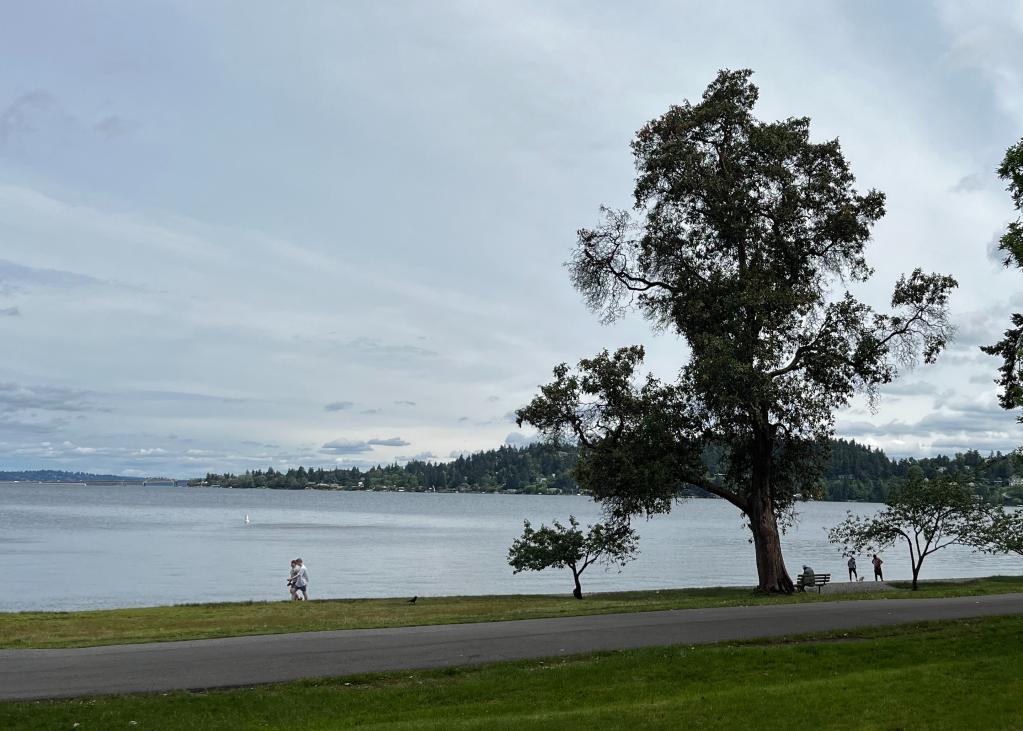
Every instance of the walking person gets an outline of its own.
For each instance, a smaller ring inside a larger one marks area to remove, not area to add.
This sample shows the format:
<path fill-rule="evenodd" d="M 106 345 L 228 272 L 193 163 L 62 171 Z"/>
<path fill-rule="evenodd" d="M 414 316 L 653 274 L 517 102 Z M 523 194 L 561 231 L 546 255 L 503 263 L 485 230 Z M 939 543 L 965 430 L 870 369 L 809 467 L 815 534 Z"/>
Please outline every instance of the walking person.
<path fill-rule="evenodd" d="M 883 577 L 882 568 L 883 561 L 875 554 L 873 556 L 872 563 L 874 571 L 874 577 L 875 581 L 884 581 Z"/>
<path fill-rule="evenodd" d="M 302 600 L 308 600 L 308 583 L 309 579 L 307 570 L 301 558 L 295 559 L 298 570 L 295 580 L 296 599 L 299 592 L 302 594 Z"/>
<path fill-rule="evenodd" d="M 296 560 L 291 560 L 290 573 L 287 581 L 287 585 L 292 601 L 298 601 L 297 590 L 295 584 L 295 582 L 299 572 Z"/>
<path fill-rule="evenodd" d="M 847 564 L 849 575 L 849 581 L 851 582 L 858 578 L 857 567 L 855 557 L 850 556 L 848 560 Z"/>

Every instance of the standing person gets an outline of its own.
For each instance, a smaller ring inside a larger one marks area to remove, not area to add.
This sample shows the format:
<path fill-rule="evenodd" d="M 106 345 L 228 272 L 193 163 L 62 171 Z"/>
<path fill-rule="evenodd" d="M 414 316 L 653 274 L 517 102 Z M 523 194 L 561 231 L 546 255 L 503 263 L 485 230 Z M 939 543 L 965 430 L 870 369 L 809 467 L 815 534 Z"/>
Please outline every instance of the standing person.
<path fill-rule="evenodd" d="M 856 562 L 855 557 L 850 556 L 847 563 L 849 575 L 849 580 L 850 582 L 854 580 L 854 577 L 858 579 L 857 566 Z"/>
<path fill-rule="evenodd" d="M 296 597 L 298 592 L 301 592 L 303 600 L 308 600 L 308 572 L 301 558 L 296 558 L 296 563 L 298 568 L 298 572 L 295 579 Z"/>
<path fill-rule="evenodd" d="M 874 570 L 874 575 L 875 581 L 884 581 L 883 577 L 882 568 L 883 561 L 875 554 L 873 556 L 872 563 Z"/>
<path fill-rule="evenodd" d="M 293 601 L 298 600 L 297 591 L 295 584 L 295 582 L 299 572 L 296 560 L 292 560 L 291 563 L 290 572 L 287 584 L 291 597 Z"/>

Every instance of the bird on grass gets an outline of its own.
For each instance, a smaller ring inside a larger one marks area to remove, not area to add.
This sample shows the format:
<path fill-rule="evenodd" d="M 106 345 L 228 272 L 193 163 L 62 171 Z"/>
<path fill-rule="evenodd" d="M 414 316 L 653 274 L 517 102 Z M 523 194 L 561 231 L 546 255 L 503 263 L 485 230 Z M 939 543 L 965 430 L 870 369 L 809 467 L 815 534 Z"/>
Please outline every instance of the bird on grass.
<path fill-rule="evenodd" d="M 407 600 L 406 604 L 414 605 L 416 604 L 418 597 L 419 596 L 413 596 L 411 599 Z"/>

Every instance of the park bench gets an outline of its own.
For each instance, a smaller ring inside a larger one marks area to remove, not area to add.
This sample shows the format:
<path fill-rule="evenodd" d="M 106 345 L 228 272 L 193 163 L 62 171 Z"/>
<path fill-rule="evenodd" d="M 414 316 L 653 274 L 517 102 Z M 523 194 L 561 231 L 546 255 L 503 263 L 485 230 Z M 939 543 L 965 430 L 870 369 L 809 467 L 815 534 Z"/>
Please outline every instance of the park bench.
<path fill-rule="evenodd" d="M 804 576 L 801 574 L 797 576 L 796 587 L 799 591 L 804 592 L 806 591 L 807 587 L 816 587 L 819 594 L 823 586 L 830 582 L 831 574 L 824 574 L 816 573 L 812 584 L 804 584 Z"/>

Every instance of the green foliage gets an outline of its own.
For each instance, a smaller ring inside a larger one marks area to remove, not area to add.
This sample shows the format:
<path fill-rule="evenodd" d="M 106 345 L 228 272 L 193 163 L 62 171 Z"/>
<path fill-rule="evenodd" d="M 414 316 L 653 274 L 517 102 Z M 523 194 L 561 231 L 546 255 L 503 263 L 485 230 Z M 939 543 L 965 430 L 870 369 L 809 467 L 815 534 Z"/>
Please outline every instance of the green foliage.
<path fill-rule="evenodd" d="M 575 447 L 534 444 L 523 448 L 507 446 L 461 456 L 446 463 L 420 460 L 412 460 L 403 465 L 394 464 L 362 469 L 356 468 L 292 468 L 284 472 L 270 468 L 240 474 L 208 474 L 204 479 L 191 482 L 238 488 L 303 489 L 312 488 L 337 489 L 370 489 L 401 488 L 411 491 L 472 491 L 493 492 L 499 490 L 536 493 L 554 491 L 574 494 L 578 489 L 571 473 L 576 461 Z"/>
<path fill-rule="evenodd" d="M 910 555 L 914 590 L 923 563 L 927 556 L 950 545 L 962 545 L 981 550 L 991 547 L 991 526 L 999 523 L 1005 514 L 1003 509 L 980 502 L 968 487 L 943 477 L 927 480 L 919 468 L 912 468 L 904 485 L 892 492 L 887 501 L 886 508 L 873 516 L 862 516 L 849 513 L 844 521 L 829 532 L 830 542 L 843 545 L 844 555 L 854 555 L 864 552 L 879 552 L 900 541 L 905 543 Z"/>
<path fill-rule="evenodd" d="M 1003 364 L 999 367 L 1001 392 L 998 397 L 1004 409 L 1015 409 L 1023 406 L 1023 313 L 1012 313 L 1010 328 L 1005 331 L 1002 340 L 990 346 L 981 347 L 981 351 L 1001 358 Z M 1023 213 L 1023 138 L 1018 143 L 1008 149 L 1004 158 L 997 171 L 999 177 L 1004 181 L 1018 213 Z M 1003 262 L 1006 267 L 1014 266 L 1023 269 L 1023 217 L 1017 217 L 1016 221 L 1011 222 L 999 242 L 999 249 L 1005 255 Z M 1017 419 L 1023 423 L 1023 414 Z"/>
<path fill-rule="evenodd" d="M 516 573 L 527 570 L 540 571 L 549 568 L 569 568 L 572 572 L 575 585 L 573 593 L 578 600 L 582 598 L 579 577 L 587 567 L 596 562 L 622 566 L 634 558 L 638 548 L 638 537 L 630 526 L 623 524 L 594 524 L 584 533 L 575 517 L 570 515 L 568 528 L 555 519 L 550 527 L 542 524 L 539 529 L 534 529 L 529 521 L 524 521 L 524 530 L 522 536 L 514 541 L 509 551 L 508 561 Z"/>
<path fill-rule="evenodd" d="M 863 255 L 873 224 L 884 215 L 884 195 L 874 189 L 860 195 L 838 141 L 812 142 L 806 117 L 765 123 L 752 116 L 758 94 L 749 70 L 722 71 L 708 87 L 699 103 L 683 102 L 641 128 L 632 144 L 637 173 L 633 212 L 605 208 L 598 227 L 580 230 L 570 269 L 572 281 L 589 307 L 610 322 L 635 309 L 656 328 L 682 337 L 692 355 L 672 384 L 641 374 L 642 348 L 625 348 L 554 368 L 554 379 L 517 415 L 555 441 L 572 435 L 581 447 L 576 479 L 618 515 L 663 512 L 691 485 L 728 500 L 749 515 L 763 590 L 791 591 L 777 537 L 777 517 L 786 514 L 796 498 L 818 495 L 836 410 L 860 391 L 874 397 L 878 386 L 893 381 L 902 366 L 920 358 L 933 362 L 952 332 L 947 316 L 949 292 L 957 285 L 951 277 L 915 271 L 896 282 L 889 313 L 877 313 L 846 290 L 847 283 L 867 281 L 872 273 Z M 711 478 L 700 459 L 709 444 L 722 448 L 720 478 Z"/>
<path fill-rule="evenodd" d="M 1014 512 L 1002 512 L 988 525 L 988 534 L 989 550 L 1002 553 L 1015 553 L 1023 556 L 1023 510 Z"/>

